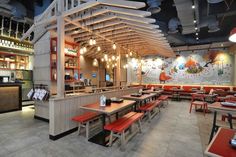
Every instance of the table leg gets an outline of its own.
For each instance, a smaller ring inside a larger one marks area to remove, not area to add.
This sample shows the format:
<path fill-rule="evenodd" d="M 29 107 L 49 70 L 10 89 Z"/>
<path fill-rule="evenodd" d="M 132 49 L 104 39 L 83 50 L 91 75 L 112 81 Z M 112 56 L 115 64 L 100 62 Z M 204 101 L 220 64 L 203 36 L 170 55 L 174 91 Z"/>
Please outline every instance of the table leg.
<path fill-rule="evenodd" d="M 213 121 L 212 130 L 210 136 L 209 143 L 210 143 L 214 135 L 214 133 L 217 127 L 216 125 L 217 111 L 214 111 L 214 116 Z"/>
<path fill-rule="evenodd" d="M 232 116 L 229 112 L 228 114 L 228 121 L 230 125 L 230 129 L 233 129 L 232 120 Z"/>
<path fill-rule="evenodd" d="M 119 117 L 119 115 L 117 111 L 116 114 L 116 121 Z"/>
<path fill-rule="evenodd" d="M 102 114 L 102 121 L 103 129 L 106 123 L 106 115 L 104 114 Z"/>

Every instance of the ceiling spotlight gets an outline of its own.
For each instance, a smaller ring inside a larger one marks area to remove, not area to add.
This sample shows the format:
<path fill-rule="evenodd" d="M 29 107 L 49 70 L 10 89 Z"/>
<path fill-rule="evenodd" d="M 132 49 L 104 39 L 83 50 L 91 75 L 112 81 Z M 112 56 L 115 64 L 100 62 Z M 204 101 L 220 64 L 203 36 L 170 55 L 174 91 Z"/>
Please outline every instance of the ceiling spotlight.
<path fill-rule="evenodd" d="M 199 40 L 198 36 L 196 39 L 197 40 Z"/>
<path fill-rule="evenodd" d="M 195 26 L 195 30 L 198 30 L 197 26 L 196 28 Z"/>
<path fill-rule="evenodd" d="M 235 27 L 231 30 L 229 38 L 229 41 L 234 42 L 236 42 L 236 27 Z"/>
<path fill-rule="evenodd" d="M 198 35 L 197 31 L 196 34 L 197 35 Z"/>
<path fill-rule="evenodd" d="M 99 45 L 97 48 L 97 51 L 101 51 L 101 47 Z"/>
<path fill-rule="evenodd" d="M 192 22 L 196 23 L 198 21 L 195 20 Z"/>
<path fill-rule="evenodd" d="M 114 43 L 112 47 L 115 51 L 116 48 L 116 44 Z"/>
<path fill-rule="evenodd" d="M 195 9 L 195 5 L 192 5 L 192 9 Z"/>

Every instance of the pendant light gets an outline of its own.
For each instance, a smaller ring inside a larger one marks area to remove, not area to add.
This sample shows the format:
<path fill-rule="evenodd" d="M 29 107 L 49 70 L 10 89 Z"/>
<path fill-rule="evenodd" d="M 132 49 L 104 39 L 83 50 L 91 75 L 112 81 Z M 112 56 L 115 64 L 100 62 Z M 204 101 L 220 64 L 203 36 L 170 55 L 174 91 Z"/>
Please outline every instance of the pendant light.
<path fill-rule="evenodd" d="M 116 47 L 116 44 L 114 42 L 112 47 L 115 51 Z"/>
<path fill-rule="evenodd" d="M 131 57 L 133 55 L 131 51 L 129 54 Z"/>
<path fill-rule="evenodd" d="M 85 47 L 83 47 L 84 54 L 85 53 L 87 52 L 87 48 Z"/>
<path fill-rule="evenodd" d="M 84 51 L 82 47 L 80 50 L 80 54 L 83 55 L 84 53 Z"/>
<path fill-rule="evenodd" d="M 97 51 L 101 51 L 101 47 L 99 45 L 97 48 Z"/>
<path fill-rule="evenodd" d="M 94 45 L 93 44 L 93 40 L 94 39 L 90 38 L 89 43 L 90 46 Z"/>
<path fill-rule="evenodd" d="M 92 41 L 93 46 L 94 45 L 96 45 L 96 40 L 94 38 Z"/>
<path fill-rule="evenodd" d="M 235 27 L 231 30 L 229 38 L 229 41 L 234 42 L 236 42 L 236 27 Z"/>
<path fill-rule="evenodd" d="M 104 54 L 104 58 L 106 62 L 108 59 L 108 55 L 106 54 Z"/>

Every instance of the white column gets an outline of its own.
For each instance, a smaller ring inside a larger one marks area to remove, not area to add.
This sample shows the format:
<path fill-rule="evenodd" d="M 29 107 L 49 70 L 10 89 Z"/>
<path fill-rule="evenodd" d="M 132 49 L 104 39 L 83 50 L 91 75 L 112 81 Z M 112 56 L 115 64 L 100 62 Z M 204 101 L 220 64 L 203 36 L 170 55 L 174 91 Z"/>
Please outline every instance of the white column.
<path fill-rule="evenodd" d="M 64 29 L 65 25 L 63 16 L 61 16 L 62 11 L 63 13 L 64 5 L 64 1 L 58 1 L 58 9 L 59 13 L 57 17 L 57 97 L 64 97 L 65 85 L 65 77 L 64 79 L 65 73 L 64 63 L 65 57 L 64 53 L 65 45 L 65 34 Z"/>

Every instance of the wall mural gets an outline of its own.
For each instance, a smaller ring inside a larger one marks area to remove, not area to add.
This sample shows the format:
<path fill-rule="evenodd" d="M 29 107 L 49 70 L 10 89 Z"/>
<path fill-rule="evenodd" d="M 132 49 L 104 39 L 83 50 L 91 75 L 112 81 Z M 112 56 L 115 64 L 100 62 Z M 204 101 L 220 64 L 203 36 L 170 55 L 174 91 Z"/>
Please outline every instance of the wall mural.
<path fill-rule="evenodd" d="M 233 81 L 233 73 L 234 57 L 228 53 L 223 50 L 200 50 L 202 51 L 188 52 L 183 52 L 176 58 L 171 58 L 163 59 L 159 57 L 147 57 L 142 60 L 142 69 L 143 83 L 157 83 L 176 84 L 174 83 L 183 84 L 208 84 L 227 85 L 231 85 Z M 137 82 L 137 66 L 138 68 L 137 60 L 132 59 L 129 62 L 130 65 L 128 71 L 130 82 Z"/>

